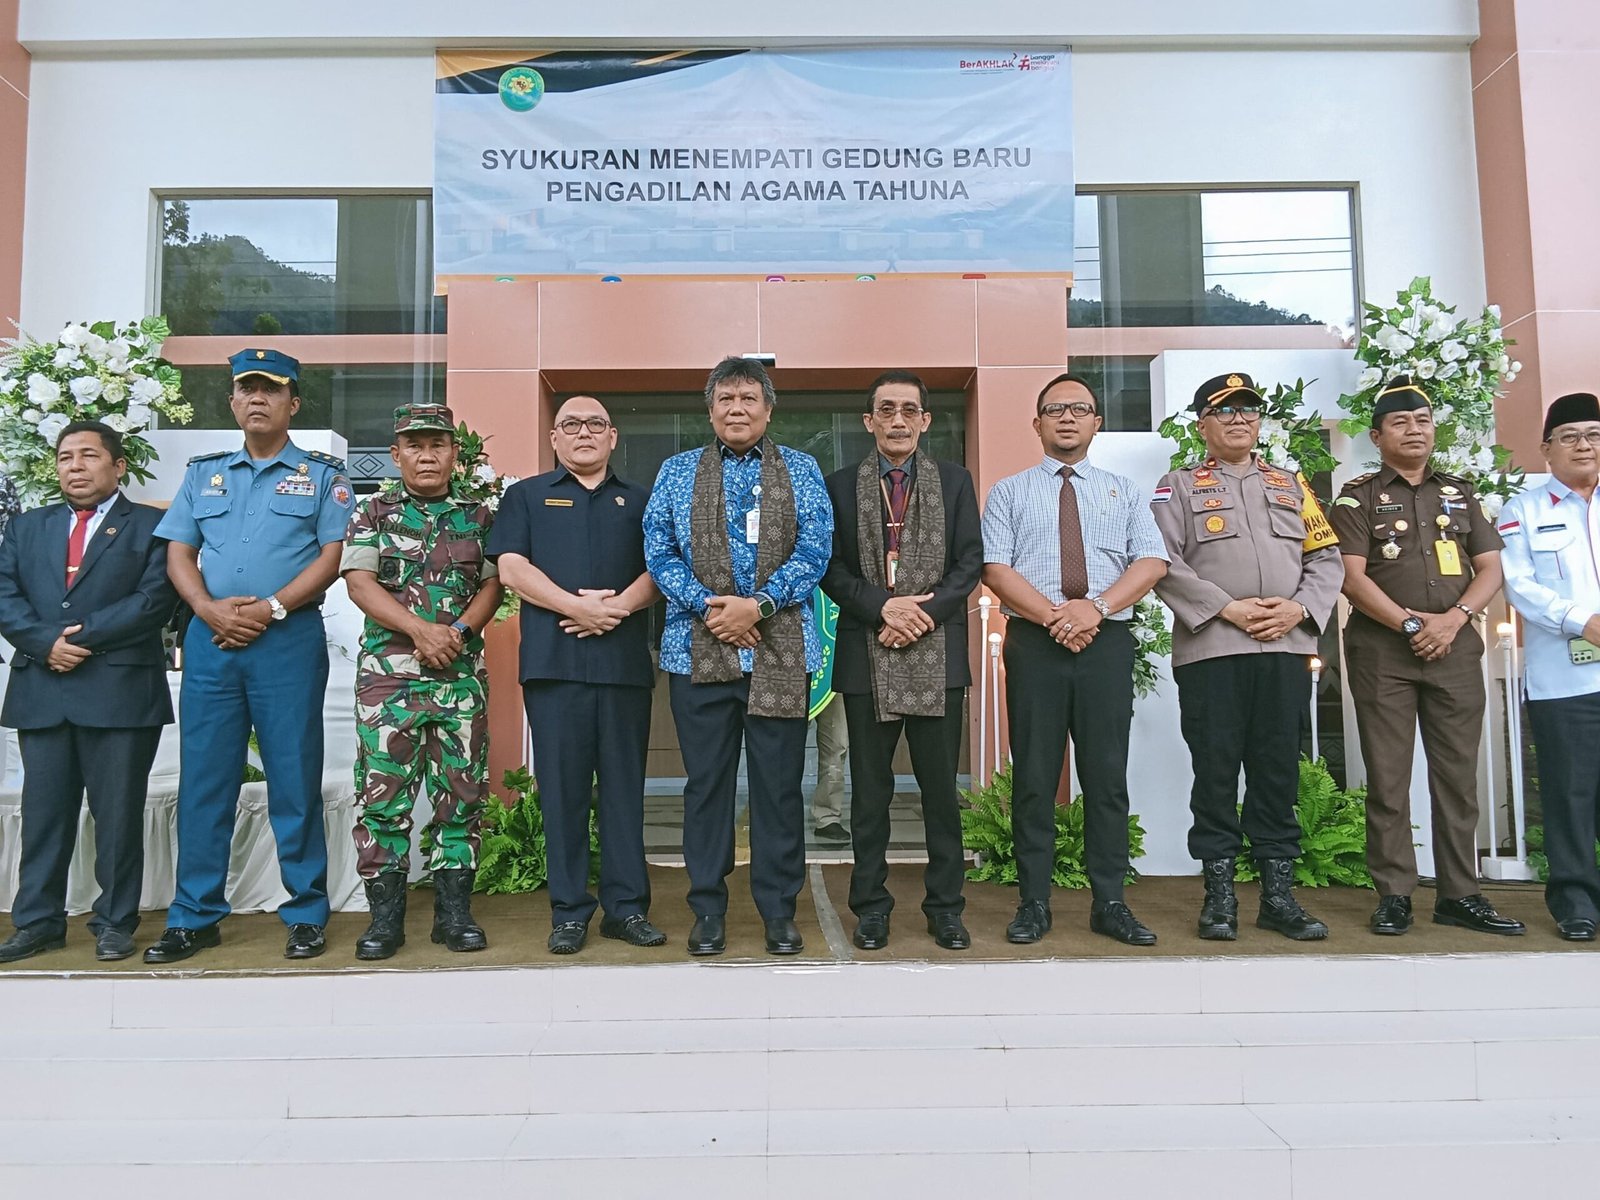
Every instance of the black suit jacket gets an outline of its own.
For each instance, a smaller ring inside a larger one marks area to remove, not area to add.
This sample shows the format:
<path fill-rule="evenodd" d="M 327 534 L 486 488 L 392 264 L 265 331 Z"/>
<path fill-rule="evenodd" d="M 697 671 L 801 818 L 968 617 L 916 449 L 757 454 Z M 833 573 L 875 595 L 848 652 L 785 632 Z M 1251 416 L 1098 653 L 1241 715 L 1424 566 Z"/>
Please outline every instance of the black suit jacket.
<path fill-rule="evenodd" d="M 0 545 L 0 630 L 17 650 L 0 720 L 11 729 L 44 729 L 64 722 L 100 728 L 161 726 L 173 720 L 161 631 L 176 609 L 177 596 L 166 574 L 166 542 L 152 536 L 162 514 L 157 508 L 133 503 L 120 493 L 89 542 L 72 589 L 65 585 L 67 546 L 72 520 L 69 505 L 58 503 L 23 513 L 12 520 Z M 67 640 L 91 650 L 91 657 L 67 673 L 52 671 L 46 663 L 51 648 L 64 629 L 75 623 L 84 627 Z"/>
<path fill-rule="evenodd" d="M 881 624 L 880 610 L 892 594 L 868 582 L 862 573 L 857 525 L 857 464 L 831 474 L 825 480 L 835 513 L 833 554 L 821 587 L 841 607 L 836 633 L 833 689 L 846 695 L 871 692 L 871 674 L 866 638 L 876 637 Z M 966 619 L 967 601 L 980 580 L 983 562 L 983 547 L 978 506 L 970 473 L 960 464 L 940 461 L 937 465 L 945 513 L 946 565 L 932 599 L 921 605 L 938 626 L 946 640 L 947 687 L 970 686 Z M 876 503 L 883 520 L 888 519 L 881 493 Z"/>

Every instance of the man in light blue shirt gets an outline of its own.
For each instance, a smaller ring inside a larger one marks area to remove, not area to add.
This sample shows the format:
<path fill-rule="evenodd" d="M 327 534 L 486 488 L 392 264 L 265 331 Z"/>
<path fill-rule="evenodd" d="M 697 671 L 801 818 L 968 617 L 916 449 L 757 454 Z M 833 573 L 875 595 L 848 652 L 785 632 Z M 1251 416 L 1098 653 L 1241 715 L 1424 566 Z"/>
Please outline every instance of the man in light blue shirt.
<path fill-rule="evenodd" d="M 726 878 L 733 868 L 735 798 L 741 745 L 749 750 L 752 894 L 765 925 L 765 948 L 774 955 L 798 954 L 804 946 L 793 918 L 804 877 L 804 809 L 802 789 L 810 675 L 821 663 L 811 599 L 832 555 L 833 513 L 818 464 L 810 456 L 776 444 L 766 435 L 777 396 L 760 361 L 729 357 L 712 370 L 704 391 L 714 438 L 706 448 L 673 456 L 663 464 L 643 519 L 647 569 L 668 602 L 659 666 L 670 675 L 671 702 L 685 765 L 684 857 L 691 883 L 689 902 L 696 918 L 688 943 L 691 955 L 715 955 L 725 950 Z"/>
<path fill-rule="evenodd" d="M 1600 918 L 1600 875 L 1595 856 L 1600 790 L 1600 647 L 1600 506 L 1594 499 L 1600 475 L 1600 399 L 1588 392 L 1560 396 L 1546 413 L 1542 446 L 1553 479 L 1508 501 L 1499 516 L 1505 591 L 1511 604 L 1523 618 L 1528 710 L 1536 751 L 1549 873 L 1545 899 L 1563 939 L 1593 941 Z"/>
<path fill-rule="evenodd" d="M 1004 654 L 1009 728 L 1014 775 L 1012 808 L 1021 902 L 1006 935 L 1012 943 L 1036 943 L 1051 926 L 1050 900 L 1055 846 L 1055 803 L 1069 735 L 1078 747 L 1078 775 L 1084 786 L 1086 867 L 1094 897 L 1090 929 L 1130 945 L 1152 945 L 1156 936 L 1136 919 L 1124 901 L 1124 882 L 1129 869 L 1127 759 L 1132 714 L 1134 638 L 1128 624 L 1133 607 L 1167 572 L 1168 554 L 1141 489 L 1129 479 L 1094 467 L 1085 456 L 1102 423 L 1098 398 L 1084 379 L 1064 373 L 1047 384 L 1037 397 L 1034 427 L 1044 452 L 1041 463 L 996 483 L 988 494 L 982 521 L 985 565 L 982 580 L 999 598 L 1008 617 Z"/>

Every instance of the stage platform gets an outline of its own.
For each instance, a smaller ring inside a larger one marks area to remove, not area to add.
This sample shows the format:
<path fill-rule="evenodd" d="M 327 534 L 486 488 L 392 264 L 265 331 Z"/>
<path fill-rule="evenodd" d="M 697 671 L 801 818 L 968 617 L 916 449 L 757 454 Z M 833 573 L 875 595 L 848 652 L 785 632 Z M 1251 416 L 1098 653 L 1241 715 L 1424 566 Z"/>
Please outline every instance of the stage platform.
<path fill-rule="evenodd" d="M 1523 939 L 1488 939 L 1423 923 L 1406 939 L 1377 939 L 1365 932 L 1366 892 L 1312 891 L 1306 901 L 1334 927 L 1329 942 L 1299 946 L 1248 926 L 1234 946 L 1203 944 L 1189 935 L 1198 880 L 1143 880 L 1129 897 L 1163 939 L 1155 951 L 1129 952 L 1086 931 L 1087 897 L 1057 896 L 1055 932 L 1024 957 L 1002 940 L 1014 892 L 973 886 L 967 915 L 977 941 L 966 955 L 938 952 L 921 932 L 913 867 L 895 869 L 902 915 L 888 955 L 838 951 L 837 872 L 816 868 L 817 898 L 802 901 L 808 955 L 780 961 L 761 954 L 747 893 L 736 889 L 729 956 L 688 961 L 681 872 L 656 871 L 656 914 L 672 943 L 649 953 L 597 939 L 583 955 L 555 960 L 542 951 L 548 916 L 540 897 L 490 898 L 481 908 L 494 945 L 486 955 L 451 956 L 425 941 L 427 892 L 414 893 L 413 942 L 390 964 L 356 965 L 348 946 L 365 918 L 335 916 L 330 954 L 300 970 L 281 960 L 281 924 L 265 915 L 230 918 L 225 945 L 175 969 L 93 965 L 80 927 L 68 951 L 15 966 L 0 977 L 0 1196 L 253 1200 L 520 1194 L 650 1200 L 915 1196 L 920 1200 L 1106 1195 L 1123 1200 L 1415 1200 L 1448 1195 L 1586 1193 L 1600 1169 L 1600 954 L 1556 940 L 1535 888 L 1495 889 L 1497 905 L 1531 922 Z"/>

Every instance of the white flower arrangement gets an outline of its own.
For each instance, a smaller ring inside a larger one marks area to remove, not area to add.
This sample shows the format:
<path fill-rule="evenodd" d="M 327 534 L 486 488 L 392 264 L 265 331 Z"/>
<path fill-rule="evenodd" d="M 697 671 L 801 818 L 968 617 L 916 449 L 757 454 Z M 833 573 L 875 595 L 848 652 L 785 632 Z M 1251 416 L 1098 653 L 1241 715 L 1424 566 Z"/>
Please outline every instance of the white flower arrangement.
<path fill-rule="evenodd" d="M 1323 424 L 1320 415 L 1304 408 L 1304 391 L 1313 381 L 1298 379 L 1291 385 L 1279 384 L 1264 392 L 1257 449 L 1273 465 L 1304 475 L 1307 480 L 1319 473 L 1332 470 L 1336 462 L 1323 441 Z M 1207 455 L 1204 438 L 1192 413 L 1167 417 L 1157 431 L 1178 445 L 1170 459 L 1170 468 L 1176 470 L 1204 460 Z"/>
<path fill-rule="evenodd" d="M 1475 321 L 1458 318 L 1456 308 L 1434 298 L 1429 277 L 1416 277 L 1389 308 L 1363 303 L 1365 314 L 1355 355 L 1365 365 L 1356 382 L 1356 394 L 1340 396 L 1340 406 L 1351 415 L 1339 423 L 1346 434 L 1359 438 L 1370 429 L 1372 411 L 1382 384 L 1405 373 L 1425 382 L 1433 403 L 1436 434 L 1435 464 L 1440 470 L 1470 478 L 1490 517 L 1496 516 L 1503 499 L 1521 489 L 1522 470 L 1509 468 L 1510 451 L 1493 443 L 1495 401 L 1503 385 L 1514 380 L 1522 365 L 1509 356 L 1510 342 L 1502 335 L 1499 306 L 1489 305 Z"/>
<path fill-rule="evenodd" d="M 99 420 L 123 435 L 129 475 L 140 481 L 149 480 L 156 453 L 144 434 L 158 415 L 181 425 L 193 419 L 192 407 L 183 400 L 180 371 L 160 357 L 160 348 L 170 332 L 165 318 L 157 316 L 118 328 L 112 322 L 67 325 L 53 342 L 41 342 L 24 335 L 4 343 L 0 353 L 0 469 L 13 481 L 24 509 L 60 499 L 55 463 L 55 442 L 66 425 L 78 420 Z"/>

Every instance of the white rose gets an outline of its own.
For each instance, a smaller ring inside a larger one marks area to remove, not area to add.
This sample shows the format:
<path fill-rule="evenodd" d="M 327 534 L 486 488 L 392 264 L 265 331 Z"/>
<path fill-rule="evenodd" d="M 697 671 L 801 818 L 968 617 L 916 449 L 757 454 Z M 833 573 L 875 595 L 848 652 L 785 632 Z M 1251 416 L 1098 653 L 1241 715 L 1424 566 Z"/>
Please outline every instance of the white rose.
<path fill-rule="evenodd" d="M 1495 465 L 1495 455 L 1490 447 L 1479 447 L 1472 458 L 1472 464 L 1479 473 L 1487 473 L 1493 470 Z"/>
<path fill-rule="evenodd" d="M 67 346 L 80 348 L 88 344 L 88 340 L 94 336 L 85 325 L 73 323 L 66 326 L 56 340 Z"/>
<path fill-rule="evenodd" d="M 1383 380 L 1384 373 L 1381 367 L 1372 366 L 1362 371 L 1356 382 L 1357 391 L 1365 391 L 1371 388 Z"/>
<path fill-rule="evenodd" d="M 507 489 L 513 485 L 520 481 L 520 477 L 512 475 L 504 475 L 500 477 L 502 489 Z"/>
<path fill-rule="evenodd" d="M 151 403 L 162 398 L 164 394 L 164 389 L 158 381 L 150 377 L 142 376 L 135 379 L 131 386 L 131 393 L 135 401 L 147 404 Z"/>
<path fill-rule="evenodd" d="M 52 413 L 39 422 L 38 429 L 39 436 L 52 448 L 58 439 L 62 430 L 70 423 L 69 418 L 63 414 L 57 413 Z"/>
<path fill-rule="evenodd" d="M 71 346 L 63 346 L 56 349 L 53 359 L 53 365 L 57 368 L 69 368 L 78 365 L 81 360 L 79 348 Z"/>
<path fill-rule="evenodd" d="M 127 384 L 123 380 L 115 378 L 105 383 L 102 395 L 105 400 L 110 403 L 119 404 L 127 398 L 128 392 Z"/>
<path fill-rule="evenodd" d="M 1446 380 L 1454 376 L 1460 372 L 1461 368 L 1461 364 L 1457 362 L 1446 362 L 1436 373 L 1435 378 L 1439 380 Z"/>
<path fill-rule="evenodd" d="M 1414 339 L 1403 332 L 1393 327 L 1385 326 L 1374 339 L 1381 348 L 1396 357 L 1409 353 L 1415 344 Z"/>
<path fill-rule="evenodd" d="M 1416 364 L 1415 373 L 1418 378 L 1425 380 L 1433 378 L 1437 371 L 1439 365 L 1432 359 L 1424 359 Z"/>
<path fill-rule="evenodd" d="M 22 414 L 22 419 L 28 423 L 36 424 L 43 419 L 44 413 L 36 408 L 29 407 L 24 410 Z"/>
<path fill-rule="evenodd" d="M 83 352 L 91 359 L 97 363 L 104 362 L 107 356 L 108 345 L 107 340 L 91 331 L 83 345 Z"/>
<path fill-rule="evenodd" d="M 108 413 L 100 419 L 109 427 L 121 435 L 131 431 L 131 426 L 128 417 L 119 413 Z"/>
<path fill-rule="evenodd" d="M 126 414 L 128 423 L 132 431 L 138 431 L 148 427 L 152 421 L 153 415 L 152 411 L 148 406 L 135 402 L 130 405 Z"/>
<path fill-rule="evenodd" d="M 1501 319 L 1501 307 L 1497 304 L 1491 304 L 1486 307 L 1485 312 L 1492 317 L 1498 323 Z"/>
<path fill-rule="evenodd" d="M 128 358 L 131 353 L 131 346 L 128 340 L 122 337 L 117 337 L 107 342 L 107 355 L 111 358 Z"/>
<path fill-rule="evenodd" d="M 490 494 L 484 501 L 485 506 L 492 512 L 497 513 L 500 500 L 499 494 Z"/>
<path fill-rule="evenodd" d="M 1439 357 L 1446 362 L 1455 362 L 1465 358 L 1467 354 L 1467 350 L 1461 342 L 1453 340 L 1446 340 L 1440 348 Z"/>
<path fill-rule="evenodd" d="M 28 398 L 31 403 L 41 408 L 48 408 L 61 400 L 62 392 L 59 384 L 39 373 L 35 372 L 28 377 Z"/>
<path fill-rule="evenodd" d="M 491 465 L 485 464 L 480 464 L 474 471 L 474 477 L 480 482 L 486 484 L 492 484 L 495 480 L 495 473 Z"/>
<path fill-rule="evenodd" d="M 1482 497 L 1481 503 L 1484 511 L 1491 521 L 1497 519 L 1504 504 L 1504 497 L 1497 493 L 1492 493 Z"/>
<path fill-rule="evenodd" d="M 80 406 L 86 407 L 91 404 L 103 394 L 103 386 L 98 378 L 93 376 L 82 376 L 71 380 L 70 389 Z"/>

